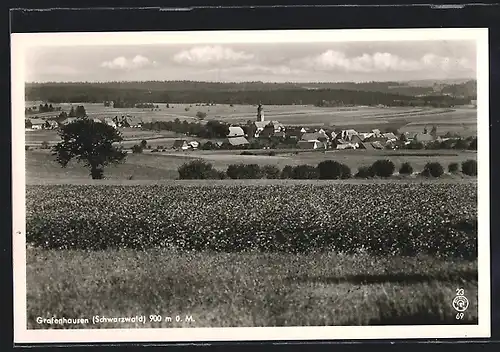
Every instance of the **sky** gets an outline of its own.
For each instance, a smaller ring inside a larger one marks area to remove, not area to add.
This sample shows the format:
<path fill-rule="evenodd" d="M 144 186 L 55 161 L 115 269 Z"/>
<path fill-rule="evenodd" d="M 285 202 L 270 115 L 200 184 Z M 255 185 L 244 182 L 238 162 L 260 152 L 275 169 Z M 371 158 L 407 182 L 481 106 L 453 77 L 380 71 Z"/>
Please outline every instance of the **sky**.
<path fill-rule="evenodd" d="M 426 79 L 476 79 L 476 45 L 474 41 L 434 41 L 376 42 L 289 43 L 201 44 L 169 44 L 98 46 L 31 47 L 25 58 L 26 82 L 68 81 L 77 82 L 85 81 L 90 82 L 121 81 L 176 80 L 238 82 L 245 81 L 281 82 L 400 81 Z"/>

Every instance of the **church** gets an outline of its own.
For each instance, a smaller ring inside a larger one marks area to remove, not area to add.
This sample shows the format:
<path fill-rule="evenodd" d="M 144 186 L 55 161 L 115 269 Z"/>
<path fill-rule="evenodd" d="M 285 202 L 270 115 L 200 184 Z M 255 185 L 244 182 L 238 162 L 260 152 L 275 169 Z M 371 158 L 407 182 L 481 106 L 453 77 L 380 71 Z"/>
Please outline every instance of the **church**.
<path fill-rule="evenodd" d="M 271 136 L 280 137 L 285 137 L 285 126 L 278 121 L 266 121 L 264 115 L 262 104 L 259 104 L 257 108 L 257 116 L 256 120 L 250 126 L 248 135 L 256 138 L 263 137 L 273 137 Z"/>

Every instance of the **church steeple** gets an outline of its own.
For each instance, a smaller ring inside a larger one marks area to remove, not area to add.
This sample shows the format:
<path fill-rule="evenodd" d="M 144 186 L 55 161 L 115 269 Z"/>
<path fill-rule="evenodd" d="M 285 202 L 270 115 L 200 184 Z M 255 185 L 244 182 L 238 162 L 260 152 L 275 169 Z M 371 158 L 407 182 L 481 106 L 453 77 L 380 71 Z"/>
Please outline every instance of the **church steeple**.
<path fill-rule="evenodd" d="M 264 114 L 262 110 L 263 110 L 262 105 L 263 104 L 259 103 L 257 109 L 257 121 L 263 122 L 264 120 Z"/>

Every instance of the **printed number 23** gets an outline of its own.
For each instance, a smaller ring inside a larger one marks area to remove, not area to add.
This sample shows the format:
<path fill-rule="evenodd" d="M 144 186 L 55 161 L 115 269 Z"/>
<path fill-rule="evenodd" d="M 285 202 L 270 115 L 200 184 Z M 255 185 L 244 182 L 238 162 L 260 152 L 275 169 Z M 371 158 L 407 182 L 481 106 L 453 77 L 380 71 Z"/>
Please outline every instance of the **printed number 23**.
<path fill-rule="evenodd" d="M 463 296 L 464 294 L 464 289 L 460 288 L 457 288 L 456 291 L 456 295 L 459 296 Z"/>

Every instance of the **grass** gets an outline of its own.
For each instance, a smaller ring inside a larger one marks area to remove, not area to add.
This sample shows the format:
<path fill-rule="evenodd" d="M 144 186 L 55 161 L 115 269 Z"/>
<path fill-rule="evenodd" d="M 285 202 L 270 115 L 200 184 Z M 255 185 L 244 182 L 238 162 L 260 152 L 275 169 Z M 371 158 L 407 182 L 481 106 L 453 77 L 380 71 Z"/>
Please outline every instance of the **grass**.
<path fill-rule="evenodd" d="M 240 155 L 242 151 L 209 151 L 154 153 L 147 151 L 143 154 L 128 154 L 126 162 L 120 165 L 105 167 L 105 176 L 111 179 L 126 180 L 131 176 L 137 180 L 159 180 L 174 179 L 178 177 L 177 169 L 184 163 L 197 158 L 201 158 L 213 164 L 215 168 L 225 171 L 230 164 L 239 163 L 255 163 L 261 165 L 275 165 L 280 168 L 289 165 L 307 164 L 316 166 L 320 162 L 324 160 L 335 160 L 347 164 L 354 175 L 360 166 L 368 166 L 380 159 L 389 159 L 394 162 L 397 171 L 403 162 L 410 162 L 415 171 L 422 171 L 426 162 L 439 161 L 445 169 L 452 162 L 460 163 L 468 159 L 477 159 L 477 153 L 468 151 L 414 151 L 400 152 L 388 151 L 345 150 L 343 151 L 329 151 L 325 153 L 314 151 L 300 151 L 296 154 L 290 152 L 281 154 L 278 152 L 276 156 L 260 155 Z M 59 166 L 49 152 L 41 150 L 26 151 L 26 167 L 27 183 L 43 180 L 59 180 L 60 184 L 75 179 L 89 179 L 89 171 L 82 165 L 72 163 L 65 169 Z"/>
<path fill-rule="evenodd" d="M 365 254 L 345 255 L 332 253 L 300 255 L 254 253 L 232 254 L 201 252 L 179 252 L 153 249 L 145 251 L 123 250 L 99 252 L 42 250 L 34 248 L 27 248 L 27 282 L 28 328 L 121 328 L 144 327 L 217 327 L 294 326 L 414 324 L 477 324 L 477 261 L 452 260 L 442 261 L 429 257 L 376 257 Z M 40 325 L 35 322 L 37 317 L 89 318 L 91 322 L 94 315 L 113 317 L 146 316 L 147 324 L 113 323 L 66 326 Z M 456 313 L 451 304 L 457 288 L 463 288 L 471 303 L 463 320 L 455 320 Z M 149 315 L 168 317 L 182 316 L 181 322 L 149 323 Z M 185 316 L 191 316 L 194 321 L 185 321 Z"/>

